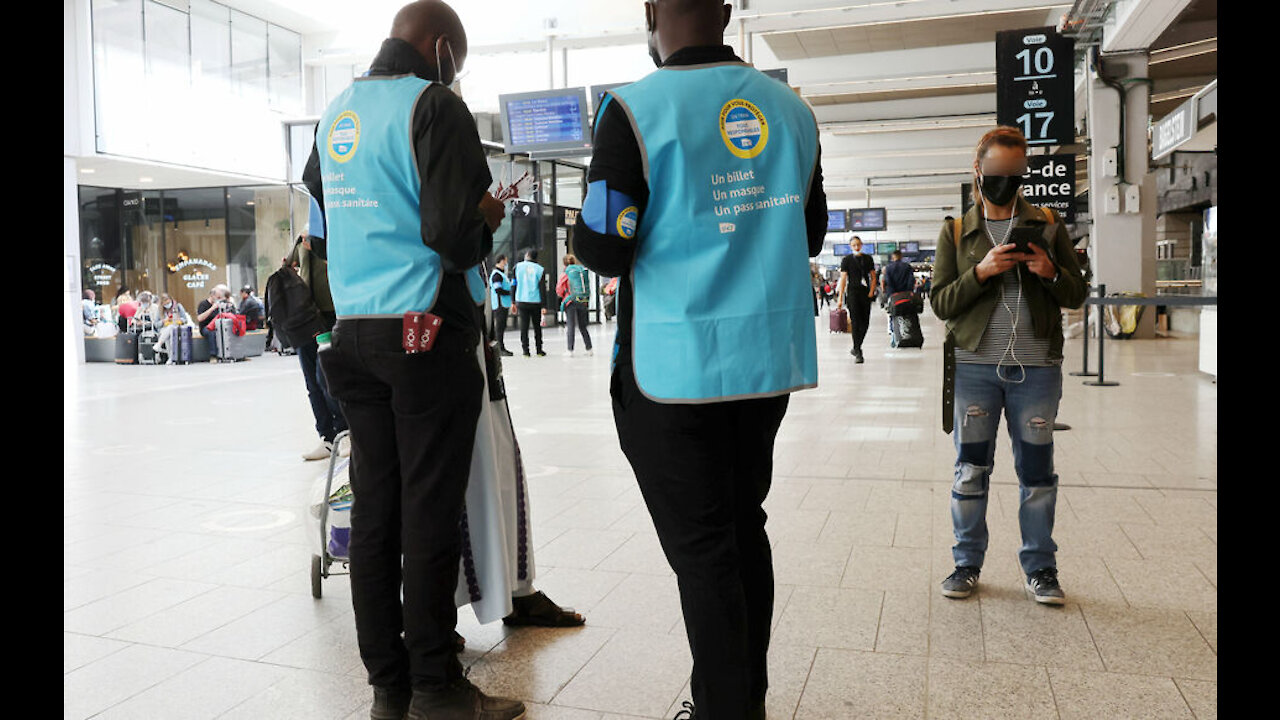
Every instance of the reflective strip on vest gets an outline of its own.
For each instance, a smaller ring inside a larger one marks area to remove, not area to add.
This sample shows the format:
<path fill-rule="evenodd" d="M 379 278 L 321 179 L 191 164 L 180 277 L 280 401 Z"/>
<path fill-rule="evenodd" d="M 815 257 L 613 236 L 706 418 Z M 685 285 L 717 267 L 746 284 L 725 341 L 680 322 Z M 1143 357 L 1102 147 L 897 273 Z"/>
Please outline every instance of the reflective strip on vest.
<path fill-rule="evenodd" d="M 423 243 L 420 206 L 420 183 L 411 134 L 414 105 L 430 83 L 414 76 L 374 77 L 357 79 L 332 101 L 321 116 L 316 137 L 324 192 L 328 249 L 328 274 L 336 316 L 399 316 L 406 312 L 430 310 L 436 302 L 441 278 L 440 255 Z"/>
<path fill-rule="evenodd" d="M 811 110 L 790 88 L 738 62 L 661 69 L 635 83 L 609 92 L 626 111 L 639 139 L 650 195 L 637 232 L 639 246 L 632 272 L 634 295 L 632 350 L 636 383 L 647 398 L 664 403 L 701 403 L 773 396 L 817 385 L 817 355 L 806 225 L 804 211 L 817 160 L 818 128 Z"/>

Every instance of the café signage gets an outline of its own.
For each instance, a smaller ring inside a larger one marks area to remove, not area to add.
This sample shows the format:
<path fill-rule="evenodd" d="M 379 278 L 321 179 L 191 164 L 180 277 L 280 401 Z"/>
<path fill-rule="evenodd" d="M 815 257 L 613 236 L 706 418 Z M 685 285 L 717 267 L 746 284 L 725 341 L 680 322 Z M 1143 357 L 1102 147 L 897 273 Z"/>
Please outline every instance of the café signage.
<path fill-rule="evenodd" d="M 87 268 L 97 286 L 102 287 L 111 284 L 112 279 L 117 271 L 117 268 L 104 263 L 96 263 Z"/>
<path fill-rule="evenodd" d="M 171 263 L 167 266 L 170 273 L 178 273 L 188 268 L 192 268 L 190 272 L 182 273 L 181 277 L 187 288 L 204 288 L 211 277 L 211 272 L 217 269 L 216 264 L 202 258 L 191 258 L 184 252 L 179 252 L 179 262 L 175 264 Z M 207 272 L 200 268 L 207 268 Z"/>

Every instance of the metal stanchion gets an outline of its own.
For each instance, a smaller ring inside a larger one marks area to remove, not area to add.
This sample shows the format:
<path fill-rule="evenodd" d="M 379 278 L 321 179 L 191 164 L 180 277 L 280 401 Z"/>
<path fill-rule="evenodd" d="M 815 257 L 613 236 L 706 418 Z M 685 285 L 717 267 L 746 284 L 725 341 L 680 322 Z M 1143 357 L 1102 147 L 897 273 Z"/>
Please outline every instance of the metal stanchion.
<path fill-rule="evenodd" d="M 1083 361 L 1082 370 L 1078 372 L 1070 372 L 1069 375 L 1074 376 L 1092 377 L 1097 376 L 1097 373 L 1090 372 L 1088 368 L 1088 359 L 1089 337 L 1087 303 L 1083 315 Z M 1103 332 L 1103 328 L 1099 325 L 1098 330 L 1099 333 Z"/>
<path fill-rule="evenodd" d="M 1103 304 L 1098 303 L 1098 340 L 1099 366 L 1098 379 L 1094 381 L 1086 381 L 1082 384 L 1093 386 L 1118 386 L 1118 382 L 1105 380 L 1104 361 L 1105 354 L 1104 349 L 1104 342 L 1106 331 Z M 1106 297 L 1105 289 L 1106 285 L 1102 284 L 1098 286 L 1099 290 L 1099 298 L 1102 299 Z"/>

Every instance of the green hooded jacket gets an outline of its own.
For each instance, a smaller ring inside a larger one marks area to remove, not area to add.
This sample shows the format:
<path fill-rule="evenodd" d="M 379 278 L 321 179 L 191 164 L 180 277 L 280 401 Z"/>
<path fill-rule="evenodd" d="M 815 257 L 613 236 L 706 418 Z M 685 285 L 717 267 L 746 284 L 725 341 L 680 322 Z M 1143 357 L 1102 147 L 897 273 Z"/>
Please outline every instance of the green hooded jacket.
<path fill-rule="evenodd" d="M 946 222 L 940 232 L 934 259 L 932 288 L 929 297 L 935 315 L 946 323 L 947 335 L 944 347 L 943 430 L 948 433 L 952 432 L 954 397 L 954 347 L 975 351 L 982 337 L 992 310 L 1000 296 L 1000 283 L 991 277 L 984 284 L 976 277 L 976 268 L 993 246 L 986 232 L 980 204 L 976 204 L 963 217 L 959 242 L 954 239 L 954 223 Z M 1061 309 L 1079 308 L 1085 300 L 1088 288 L 1082 276 L 1071 240 L 1063 222 L 1047 222 L 1044 212 L 1018 195 L 1015 226 L 1042 226 L 1050 258 L 1058 269 L 1057 279 L 1051 281 L 1034 275 L 1024 264 L 1011 271 L 1022 273 L 1023 292 L 1030 310 L 1033 331 L 1036 338 L 1050 338 L 1049 358 L 1061 360 L 1063 341 Z"/>

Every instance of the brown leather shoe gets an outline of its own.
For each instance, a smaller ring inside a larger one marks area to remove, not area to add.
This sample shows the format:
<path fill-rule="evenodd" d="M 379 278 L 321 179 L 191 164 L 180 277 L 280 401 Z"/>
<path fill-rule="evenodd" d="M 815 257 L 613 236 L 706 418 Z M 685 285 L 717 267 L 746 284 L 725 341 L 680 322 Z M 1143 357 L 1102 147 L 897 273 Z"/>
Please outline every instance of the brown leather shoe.
<path fill-rule="evenodd" d="M 522 702 L 504 698 L 491 697 L 484 694 L 465 678 L 454 682 L 448 688 L 437 690 L 414 690 L 411 703 L 405 720 L 519 720 L 525 717 L 526 709 Z"/>

